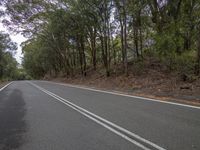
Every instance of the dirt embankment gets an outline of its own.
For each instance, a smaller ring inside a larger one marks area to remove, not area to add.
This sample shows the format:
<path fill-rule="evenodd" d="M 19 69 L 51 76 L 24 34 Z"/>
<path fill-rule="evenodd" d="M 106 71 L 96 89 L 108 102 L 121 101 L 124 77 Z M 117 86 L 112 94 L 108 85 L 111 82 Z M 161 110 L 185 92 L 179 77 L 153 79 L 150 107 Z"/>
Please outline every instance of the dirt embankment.
<path fill-rule="evenodd" d="M 50 80 L 67 83 L 86 86 L 106 90 L 117 91 L 132 95 L 147 97 L 170 101 L 180 102 L 188 104 L 200 105 L 200 78 L 193 81 L 184 81 L 175 73 L 167 73 L 160 70 L 159 71 L 154 69 L 147 68 L 140 73 L 139 74 L 135 73 L 131 73 L 127 76 L 123 75 L 119 70 L 115 70 L 110 77 L 105 77 L 104 72 L 102 71 L 88 71 L 87 76 L 83 78 L 80 74 L 73 77 L 63 77 L 51 79 Z"/>
<path fill-rule="evenodd" d="M 0 81 L 0 89 L 4 86 L 10 82 L 4 82 Z"/>

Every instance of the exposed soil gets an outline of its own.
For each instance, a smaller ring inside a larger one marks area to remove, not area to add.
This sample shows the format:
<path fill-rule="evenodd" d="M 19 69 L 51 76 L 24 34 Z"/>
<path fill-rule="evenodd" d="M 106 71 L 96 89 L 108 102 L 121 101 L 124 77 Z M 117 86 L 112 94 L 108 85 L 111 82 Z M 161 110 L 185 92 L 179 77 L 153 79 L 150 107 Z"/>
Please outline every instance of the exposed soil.
<path fill-rule="evenodd" d="M 1 82 L 0 80 L 0 88 L 1 88 L 7 84 L 9 83 L 7 82 Z"/>
<path fill-rule="evenodd" d="M 177 73 L 172 73 L 166 72 L 162 67 L 155 65 L 149 65 L 142 68 L 144 69 L 138 68 L 130 68 L 129 76 L 125 76 L 122 72 L 121 67 L 119 66 L 115 68 L 110 77 L 106 77 L 103 69 L 97 69 L 102 71 L 96 71 L 92 70 L 88 71 L 86 77 L 80 76 L 82 75 L 77 75 L 73 77 L 63 77 L 51 79 L 49 80 L 55 81 L 85 86 L 107 90 L 122 92 L 127 94 L 141 96 L 150 98 L 154 98 L 163 100 L 180 102 L 188 104 L 200 105 L 200 77 L 192 81 L 183 81 Z"/>

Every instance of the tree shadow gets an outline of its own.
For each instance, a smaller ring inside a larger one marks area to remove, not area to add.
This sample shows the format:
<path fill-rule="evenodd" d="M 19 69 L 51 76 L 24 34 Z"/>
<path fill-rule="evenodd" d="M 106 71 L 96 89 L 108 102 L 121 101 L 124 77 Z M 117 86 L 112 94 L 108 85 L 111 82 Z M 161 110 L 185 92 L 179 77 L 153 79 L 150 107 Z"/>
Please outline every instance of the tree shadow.
<path fill-rule="evenodd" d="M 24 100 L 22 96 L 22 92 L 19 90 L 15 89 L 9 96 L 5 96 L 9 93 L 3 92 L 2 93 L 4 94 L 0 94 L 0 149 L 3 150 L 7 150 L 18 149 L 23 143 L 23 136 L 26 131 L 27 126 L 24 118 L 26 113 L 25 101 Z"/>

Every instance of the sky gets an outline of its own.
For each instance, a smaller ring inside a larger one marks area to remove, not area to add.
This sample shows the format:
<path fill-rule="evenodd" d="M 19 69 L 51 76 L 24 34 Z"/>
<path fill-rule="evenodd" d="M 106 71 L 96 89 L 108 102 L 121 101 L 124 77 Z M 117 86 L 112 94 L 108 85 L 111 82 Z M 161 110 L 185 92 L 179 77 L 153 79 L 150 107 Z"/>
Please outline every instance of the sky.
<path fill-rule="evenodd" d="M 16 58 L 17 62 L 21 64 L 22 62 L 22 56 L 23 58 L 22 50 L 21 46 L 20 46 L 22 42 L 26 41 L 28 39 L 24 38 L 19 32 L 18 34 L 10 33 L 2 23 L 2 20 L 5 18 L 1 17 L 3 18 L 0 18 L 0 31 L 2 31 L 9 34 L 12 41 L 17 43 L 17 48 L 18 46 L 16 53 L 14 57 Z M 1 6 L 0 5 L 0 10 L 5 10 L 5 7 Z"/>
<path fill-rule="evenodd" d="M 18 48 L 16 52 L 15 57 L 17 61 L 17 62 L 21 64 L 23 55 L 22 52 L 20 44 L 25 41 L 27 40 L 27 39 L 23 37 L 20 33 L 16 34 L 14 34 L 8 33 L 10 32 L 6 29 L 5 25 L 4 27 L 1 21 L 0 22 L 0 31 L 4 31 L 4 32 L 9 34 L 12 41 L 17 43 Z"/>

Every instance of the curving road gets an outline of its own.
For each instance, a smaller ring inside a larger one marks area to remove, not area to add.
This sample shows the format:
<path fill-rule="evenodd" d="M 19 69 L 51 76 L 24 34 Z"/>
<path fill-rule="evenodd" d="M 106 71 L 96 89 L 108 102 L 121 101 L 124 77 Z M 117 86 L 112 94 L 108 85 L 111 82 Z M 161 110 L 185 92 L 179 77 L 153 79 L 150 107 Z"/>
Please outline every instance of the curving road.
<path fill-rule="evenodd" d="M 0 150 L 163 150 L 167 149 L 172 150 L 200 150 L 200 108 L 191 106 L 173 103 L 163 102 L 135 97 L 130 97 L 120 94 L 114 94 L 110 92 L 106 92 L 62 84 L 43 81 L 13 81 L 10 85 L 6 86 L 0 90 Z"/>

